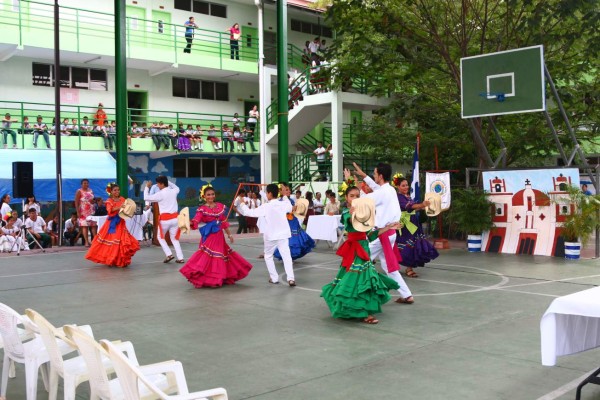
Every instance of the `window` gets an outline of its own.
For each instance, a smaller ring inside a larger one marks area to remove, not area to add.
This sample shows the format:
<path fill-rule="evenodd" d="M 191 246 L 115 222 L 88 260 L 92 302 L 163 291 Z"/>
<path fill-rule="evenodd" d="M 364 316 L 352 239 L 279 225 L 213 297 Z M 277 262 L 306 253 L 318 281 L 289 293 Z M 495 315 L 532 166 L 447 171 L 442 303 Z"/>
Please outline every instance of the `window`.
<path fill-rule="evenodd" d="M 222 82 L 203 81 L 195 79 L 190 79 L 173 77 L 173 96 L 208 100 L 229 101 L 228 88 L 228 83 Z"/>
<path fill-rule="evenodd" d="M 107 70 L 76 67 L 60 66 L 60 87 L 90 90 L 98 90 L 107 91 Z M 36 86 L 54 86 L 54 65 L 50 64 L 32 63 L 32 84 Z"/>
<path fill-rule="evenodd" d="M 209 2 L 200 0 L 175 0 L 174 5 L 175 9 L 178 9 L 188 11 L 194 11 L 192 12 L 197 13 L 223 18 L 227 18 L 227 6 L 222 4 Z"/>
<path fill-rule="evenodd" d="M 229 177 L 229 159 L 199 158 L 175 158 L 173 161 L 173 176 L 183 178 L 198 178 Z"/>
<path fill-rule="evenodd" d="M 291 30 L 315 36 L 331 38 L 333 37 L 333 33 L 331 28 L 318 24 L 292 19 L 291 22 Z"/>

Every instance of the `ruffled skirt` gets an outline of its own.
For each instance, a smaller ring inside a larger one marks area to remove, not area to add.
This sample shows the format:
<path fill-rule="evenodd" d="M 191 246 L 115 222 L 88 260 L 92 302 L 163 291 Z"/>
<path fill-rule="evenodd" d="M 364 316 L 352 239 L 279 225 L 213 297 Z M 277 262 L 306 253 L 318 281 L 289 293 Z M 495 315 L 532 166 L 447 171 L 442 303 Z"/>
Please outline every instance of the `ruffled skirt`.
<path fill-rule="evenodd" d="M 131 263 L 131 259 L 140 248 L 138 241 L 128 232 L 125 221 L 121 220 L 117 225 L 115 233 L 108 233 L 110 221 L 106 221 L 92 242 L 91 246 L 86 255 L 85 258 L 96 263 L 110 266 L 125 267 Z"/>
<path fill-rule="evenodd" d="M 315 242 L 301 227 L 297 218 L 294 216 L 292 220 L 288 220 L 292 235 L 289 240 L 290 253 L 293 260 L 301 258 L 312 251 L 315 246 Z M 283 259 L 277 249 L 274 253 L 274 257 L 279 260 Z"/>

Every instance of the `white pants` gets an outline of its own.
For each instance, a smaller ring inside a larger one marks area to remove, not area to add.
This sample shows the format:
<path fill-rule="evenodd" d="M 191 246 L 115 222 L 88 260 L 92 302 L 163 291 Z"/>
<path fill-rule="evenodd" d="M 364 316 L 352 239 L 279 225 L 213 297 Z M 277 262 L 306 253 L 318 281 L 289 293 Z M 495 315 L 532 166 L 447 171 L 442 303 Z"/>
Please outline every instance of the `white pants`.
<path fill-rule="evenodd" d="M 277 248 L 278 249 L 283 261 L 287 277 L 287 281 L 294 280 L 293 264 L 289 247 L 289 239 L 272 240 L 264 240 L 264 258 L 270 277 L 271 281 L 275 283 L 279 281 L 279 276 L 276 270 L 273 254 Z"/>
<path fill-rule="evenodd" d="M 374 259 L 379 258 L 380 263 L 383 270 L 387 275 L 399 284 L 399 287 L 398 291 L 402 298 L 408 298 L 412 296 L 411 292 L 400 273 L 398 270 L 390 273 L 388 269 L 380 239 L 377 239 L 369 244 L 371 255 L 371 260 L 376 260 Z M 392 247 L 395 246 L 396 233 L 388 237 Z M 385 240 L 387 238 L 382 238 Z"/>
<path fill-rule="evenodd" d="M 176 237 L 178 230 L 178 222 L 177 217 L 169 220 L 163 220 L 159 221 L 164 235 L 169 231 L 170 238 L 175 250 L 177 259 L 180 260 L 184 259 L 179 241 Z M 165 239 L 161 237 L 160 230 L 158 233 L 158 240 L 166 256 L 168 257 L 172 255 L 172 253 Z"/>

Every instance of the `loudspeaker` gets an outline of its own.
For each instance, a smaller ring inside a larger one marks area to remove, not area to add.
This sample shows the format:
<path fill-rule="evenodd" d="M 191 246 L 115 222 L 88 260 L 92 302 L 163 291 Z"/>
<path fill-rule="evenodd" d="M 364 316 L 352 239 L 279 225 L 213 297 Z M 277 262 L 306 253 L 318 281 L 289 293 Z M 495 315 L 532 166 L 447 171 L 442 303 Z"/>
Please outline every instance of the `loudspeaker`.
<path fill-rule="evenodd" d="M 33 162 L 12 162 L 13 170 L 13 181 L 12 179 L 13 186 L 12 190 L 14 198 L 26 198 L 34 195 L 33 184 Z"/>

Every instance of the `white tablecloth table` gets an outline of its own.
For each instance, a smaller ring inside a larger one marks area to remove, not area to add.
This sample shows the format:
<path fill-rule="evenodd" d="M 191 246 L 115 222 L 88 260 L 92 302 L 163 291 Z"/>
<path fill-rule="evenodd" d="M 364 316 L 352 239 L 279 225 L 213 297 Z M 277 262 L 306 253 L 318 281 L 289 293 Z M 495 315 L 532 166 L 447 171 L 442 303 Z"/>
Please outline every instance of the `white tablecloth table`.
<path fill-rule="evenodd" d="M 588 350 L 600 346 L 600 286 L 555 299 L 542 317 L 540 325 L 541 333 L 541 344 L 542 364 L 546 366 L 555 366 L 557 356 L 567 355 Z"/>
<path fill-rule="evenodd" d="M 309 217 L 306 232 L 313 240 L 326 240 L 332 242 L 337 242 L 338 238 L 337 234 L 337 230 L 340 224 L 341 215 L 335 215 L 331 216 L 327 215 L 313 215 Z"/>
<path fill-rule="evenodd" d="M 126 226 L 129 232 L 139 241 L 143 240 L 143 227 L 148 220 L 148 214 L 144 212 L 140 215 L 134 215 L 134 217 L 126 220 Z M 96 221 L 98 225 L 98 230 L 100 230 L 103 225 L 107 220 L 108 216 L 101 216 L 99 217 L 95 216 L 91 216 L 86 219 Z"/>

